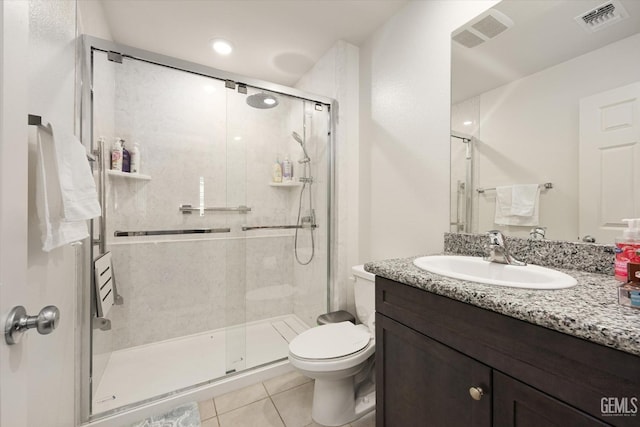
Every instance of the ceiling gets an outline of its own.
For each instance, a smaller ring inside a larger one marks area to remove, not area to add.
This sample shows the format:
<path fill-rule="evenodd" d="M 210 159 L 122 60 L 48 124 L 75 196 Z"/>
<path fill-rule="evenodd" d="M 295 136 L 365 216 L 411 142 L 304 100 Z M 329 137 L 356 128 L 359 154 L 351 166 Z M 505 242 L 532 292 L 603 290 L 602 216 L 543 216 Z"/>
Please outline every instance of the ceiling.
<path fill-rule="evenodd" d="M 375 30 L 406 4 L 406 0 L 156 0 L 100 0 L 114 41 L 119 43 L 205 65 L 230 72 L 292 87 L 339 39 L 359 46 Z M 229 56 L 220 56 L 212 51 L 210 41 L 217 37 L 227 39 L 233 44 L 234 50 Z"/>
<path fill-rule="evenodd" d="M 500 11 L 513 20 L 514 25 L 494 38 L 473 48 L 466 48 L 452 41 L 452 102 L 456 103 L 532 74 L 632 35 L 640 32 L 640 0 L 619 0 L 630 16 L 611 26 L 589 34 L 574 21 L 575 17 L 603 4 L 606 0 L 572 0 L 538 1 L 504 0 L 492 8 Z"/>

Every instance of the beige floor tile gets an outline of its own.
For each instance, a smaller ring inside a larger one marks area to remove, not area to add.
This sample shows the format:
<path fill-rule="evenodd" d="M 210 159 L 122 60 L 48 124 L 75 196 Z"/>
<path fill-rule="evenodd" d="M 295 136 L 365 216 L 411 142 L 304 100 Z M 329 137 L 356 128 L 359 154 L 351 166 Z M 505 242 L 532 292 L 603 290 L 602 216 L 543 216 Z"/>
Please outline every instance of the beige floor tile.
<path fill-rule="evenodd" d="M 215 406 L 219 415 L 233 410 L 268 397 L 267 393 L 261 382 L 248 387 L 222 395 L 214 398 Z"/>
<path fill-rule="evenodd" d="M 376 425 L 375 410 L 370 413 L 359 419 L 351 423 L 352 427 L 375 427 Z"/>
<path fill-rule="evenodd" d="M 219 415 L 218 419 L 221 427 L 285 427 L 273 404 L 269 398 L 266 398 L 226 413 Z"/>
<path fill-rule="evenodd" d="M 303 427 L 308 425 L 313 421 L 311 417 L 311 412 L 313 396 L 313 383 L 309 382 L 302 385 L 280 393 L 276 394 L 271 397 L 280 415 L 284 421 L 287 427 Z"/>
<path fill-rule="evenodd" d="M 304 427 L 327 427 L 315 422 L 311 422 L 313 423 L 309 424 L 306 426 Z M 346 424 L 342 426 L 340 427 L 352 427 L 352 425 L 350 424 Z"/>
<path fill-rule="evenodd" d="M 220 427 L 217 416 L 213 418 L 207 419 L 207 420 L 202 422 L 201 427 Z"/>
<path fill-rule="evenodd" d="M 263 383 L 268 393 L 272 395 L 288 390 L 295 387 L 306 383 L 312 381 L 312 379 L 303 375 L 296 371 L 293 371 L 288 373 L 268 380 Z"/>
<path fill-rule="evenodd" d="M 216 411 L 213 399 L 209 399 L 198 403 L 198 407 L 200 415 L 200 420 L 206 420 L 212 418 L 216 416 Z"/>

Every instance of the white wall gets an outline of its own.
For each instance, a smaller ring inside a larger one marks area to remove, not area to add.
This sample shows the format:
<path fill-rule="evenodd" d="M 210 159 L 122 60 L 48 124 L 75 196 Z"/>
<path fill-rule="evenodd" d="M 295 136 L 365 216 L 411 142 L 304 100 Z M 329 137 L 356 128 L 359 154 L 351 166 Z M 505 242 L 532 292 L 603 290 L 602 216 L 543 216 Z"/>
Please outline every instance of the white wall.
<path fill-rule="evenodd" d="M 79 0 L 77 4 L 78 12 L 78 35 L 87 34 L 100 38 L 108 40 L 112 40 L 111 30 L 105 16 L 105 14 L 101 0 Z"/>
<path fill-rule="evenodd" d="M 547 227 L 547 238 L 562 240 L 578 240 L 578 192 L 579 100 L 584 97 L 640 80 L 640 34 L 635 35 L 477 96 L 475 103 L 465 102 L 458 104 L 459 121 L 470 119 L 463 113 L 470 105 L 471 121 L 478 113 L 474 108 L 479 107 L 479 128 L 477 132 L 476 169 L 476 187 L 493 187 L 501 185 L 552 182 L 555 188 L 542 192 L 540 199 L 540 225 Z M 477 223 L 474 229 L 480 232 L 494 228 L 495 192 L 488 192 L 483 195 L 474 194 Z M 504 227 L 511 236 L 527 237 L 531 227 Z"/>
<path fill-rule="evenodd" d="M 496 1 L 412 1 L 387 22 L 360 48 L 360 224 L 359 229 L 360 257 L 362 261 L 394 257 L 408 256 L 442 250 L 443 232 L 448 231 L 449 200 L 450 64 L 450 37 L 452 31 L 496 3 Z"/>
<path fill-rule="evenodd" d="M 351 274 L 351 267 L 360 261 L 357 235 L 359 214 L 359 175 L 359 142 L 358 83 L 359 49 L 355 46 L 343 41 L 339 41 L 296 83 L 296 88 L 335 99 L 338 107 L 334 132 L 336 163 L 335 210 L 336 216 L 333 223 L 336 227 L 335 240 L 332 247 L 334 263 L 334 285 L 332 295 L 332 309 L 346 309 L 355 314 L 355 307 L 353 301 L 353 283 L 349 278 Z"/>

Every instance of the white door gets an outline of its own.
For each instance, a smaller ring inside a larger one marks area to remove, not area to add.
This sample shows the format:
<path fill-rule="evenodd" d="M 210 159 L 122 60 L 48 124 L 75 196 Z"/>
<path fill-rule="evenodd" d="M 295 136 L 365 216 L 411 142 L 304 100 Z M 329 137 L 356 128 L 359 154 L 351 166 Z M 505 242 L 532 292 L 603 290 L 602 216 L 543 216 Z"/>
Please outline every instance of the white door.
<path fill-rule="evenodd" d="M 47 254 L 40 247 L 37 221 L 34 217 L 33 184 L 34 163 L 29 156 L 29 145 L 33 146 L 34 128 L 27 125 L 27 113 L 43 115 L 52 123 L 72 125 L 73 121 L 74 55 L 73 39 L 75 28 L 75 2 L 48 2 L 44 0 L 5 0 L 0 3 L 0 284 L 0 324 L 3 335 L 0 339 L 0 427 L 69 427 L 75 424 L 74 396 L 75 376 L 75 302 L 76 294 L 75 249 L 71 247 L 60 248 Z M 17 305 L 25 306 L 28 315 L 36 315 L 45 305 L 57 305 L 61 310 L 60 324 L 50 335 L 39 335 L 36 330 L 27 331 L 17 345 L 7 345 L 4 336 L 5 321 L 10 310 Z"/>
<path fill-rule="evenodd" d="M 595 236 L 597 243 L 613 243 L 615 238 L 621 236 L 624 225 L 622 218 L 640 218 L 640 81 L 632 84 L 580 99 L 579 194 L 579 232 L 581 238 L 587 235 Z"/>
<path fill-rule="evenodd" d="M 0 322 L 4 336 L 4 322 L 10 310 L 16 305 L 25 305 L 27 294 L 26 284 L 27 280 L 27 130 L 26 122 L 27 102 L 27 79 L 24 72 L 25 59 L 21 56 L 27 47 L 28 31 L 28 4 L 15 1 L 0 3 L 0 18 L 2 46 L 0 64 L 0 206 Z M 18 426 L 27 426 L 28 350 L 26 345 L 7 346 L 3 336 L 0 343 L 0 427 Z"/>

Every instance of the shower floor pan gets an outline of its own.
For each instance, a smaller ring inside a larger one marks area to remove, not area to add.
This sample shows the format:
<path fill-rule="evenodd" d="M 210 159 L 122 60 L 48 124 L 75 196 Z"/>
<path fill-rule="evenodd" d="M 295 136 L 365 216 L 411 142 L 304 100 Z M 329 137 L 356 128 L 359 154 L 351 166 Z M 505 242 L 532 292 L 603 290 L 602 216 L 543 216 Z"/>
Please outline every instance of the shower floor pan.
<path fill-rule="evenodd" d="M 93 399 L 92 413 L 96 414 L 141 401 L 225 376 L 228 367 L 227 360 L 227 344 L 240 341 L 240 347 L 246 346 L 246 361 L 238 365 L 247 369 L 285 358 L 288 354 L 288 342 L 309 327 L 295 315 L 288 315 L 245 324 L 244 333 L 238 331 L 238 327 L 209 331 L 188 336 L 116 351 L 111 354 Z"/>

